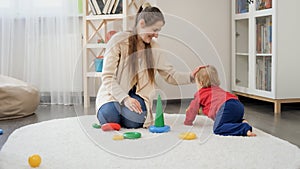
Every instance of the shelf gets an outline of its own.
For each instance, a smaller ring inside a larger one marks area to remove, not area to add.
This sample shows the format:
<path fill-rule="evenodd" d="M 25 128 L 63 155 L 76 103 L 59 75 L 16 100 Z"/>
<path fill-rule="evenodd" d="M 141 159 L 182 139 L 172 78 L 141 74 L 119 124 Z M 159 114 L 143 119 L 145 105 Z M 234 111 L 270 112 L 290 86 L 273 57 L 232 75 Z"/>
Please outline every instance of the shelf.
<path fill-rule="evenodd" d="M 255 10 L 256 6 L 255 3 L 249 4 L 249 13 L 235 14 L 232 16 L 233 30 L 232 28 L 233 36 L 233 51 L 235 51 L 233 54 L 233 73 L 232 90 L 238 92 L 250 94 L 262 97 L 274 98 L 275 92 L 273 83 L 274 83 L 272 64 L 272 47 L 271 40 L 274 38 L 272 32 L 270 32 L 272 27 L 272 13 L 273 9 L 268 9 L 257 11 Z M 237 0 L 235 2 L 241 2 L 244 0 Z"/>
<path fill-rule="evenodd" d="M 111 20 L 122 19 L 126 16 L 122 14 L 111 14 L 109 15 L 92 15 L 86 16 L 86 20 Z"/>
<path fill-rule="evenodd" d="M 240 52 L 236 53 L 236 55 L 243 56 L 249 56 L 249 53 L 238 53 Z"/>
<path fill-rule="evenodd" d="M 102 76 L 102 72 L 87 72 L 86 75 L 88 77 L 101 77 Z"/>
<path fill-rule="evenodd" d="M 83 81 L 84 103 L 84 107 L 90 107 L 90 95 L 98 90 L 101 85 L 102 72 L 96 72 L 97 69 L 92 67 L 95 66 L 94 60 L 97 56 L 103 56 L 107 47 L 107 43 L 96 43 L 100 40 L 107 40 L 106 37 L 111 30 L 124 31 L 128 29 L 128 24 L 131 19 L 131 15 L 135 16 L 139 6 L 144 2 L 136 0 L 120 0 L 117 7 L 121 7 L 122 13 L 118 12 L 114 14 L 107 14 L 95 15 L 91 6 L 96 0 L 92 2 L 89 0 L 83 0 L 83 14 L 82 18 L 83 30 L 83 42 L 82 40 L 83 48 L 82 60 L 83 66 Z M 96 81 L 100 80 L 99 83 L 90 83 Z"/>
<path fill-rule="evenodd" d="M 106 48 L 107 45 L 104 43 L 90 43 L 86 45 L 86 48 Z"/>
<path fill-rule="evenodd" d="M 234 14 L 233 19 L 237 20 L 244 19 L 248 19 L 249 17 L 249 13 L 241 13 L 237 14 Z"/>
<path fill-rule="evenodd" d="M 298 78 L 293 78 L 289 75 L 291 71 L 299 72 L 299 58 L 297 54 L 300 49 L 297 44 L 297 32 L 300 28 L 300 25 L 296 24 L 293 18 L 299 14 L 293 12 L 298 10 L 300 1 L 293 1 L 288 4 L 284 1 L 276 0 L 255 0 L 254 3 L 249 4 L 249 13 L 240 14 L 236 14 L 235 9 L 240 9 L 238 5 L 245 0 L 235 0 L 232 4 L 232 79 L 232 90 L 238 95 L 274 103 L 274 113 L 281 113 L 281 103 L 287 103 L 300 102 L 300 92 L 299 88 L 300 82 Z M 256 8 L 263 8 L 259 10 Z"/>
<path fill-rule="evenodd" d="M 271 56 L 273 54 L 269 53 L 265 53 L 267 54 L 263 53 L 265 54 L 260 53 L 255 55 L 258 56 Z"/>
<path fill-rule="evenodd" d="M 266 9 L 257 11 L 255 12 L 254 16 L 257 17 L 265 16 L 272 15 L 272 11 L 273 11 L 271 7 L 270 9 Z"/>

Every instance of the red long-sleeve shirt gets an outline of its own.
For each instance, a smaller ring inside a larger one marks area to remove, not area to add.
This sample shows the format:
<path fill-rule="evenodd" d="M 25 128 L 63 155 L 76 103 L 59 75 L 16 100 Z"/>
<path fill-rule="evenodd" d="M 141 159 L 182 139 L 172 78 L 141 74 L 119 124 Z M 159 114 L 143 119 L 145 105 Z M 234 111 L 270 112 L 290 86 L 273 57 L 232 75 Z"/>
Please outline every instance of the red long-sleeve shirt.
<path fill-rule="evenodd" d="M 194 94 L 194 98 L 191 102 L 186 112 L 186 117 L 184 123 L 186 125 L 192 125 L 193 122 L 201 107 L 204 114 L 210 118 L 214 120 L 216 115 L 216 114 L 223 103 L 230 99 L 238 99 L 236 96 L 224 90 L 217 86 L 211 86 L 213 87 L 202 88 L 199 90 Z"/>

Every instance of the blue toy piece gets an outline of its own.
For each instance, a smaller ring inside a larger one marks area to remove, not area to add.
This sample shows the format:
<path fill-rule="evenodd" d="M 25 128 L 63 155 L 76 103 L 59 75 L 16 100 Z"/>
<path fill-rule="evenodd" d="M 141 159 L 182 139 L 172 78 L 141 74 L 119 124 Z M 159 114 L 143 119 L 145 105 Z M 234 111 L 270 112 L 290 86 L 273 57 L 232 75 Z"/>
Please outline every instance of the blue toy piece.
<path fill-rule="evenodd" d="M 153 133 L 160 133 L 169 132 L 170 130 L 170 126 L 166 125 L 163 127 L 157 127 L 153 125 L 149 127 L 149 131 Z"/>
<path fill-rule="evenodd" d="M 3 130 L 1 128 L 0 130 L 0 135 L 4 134 L 3 133 Z"/>

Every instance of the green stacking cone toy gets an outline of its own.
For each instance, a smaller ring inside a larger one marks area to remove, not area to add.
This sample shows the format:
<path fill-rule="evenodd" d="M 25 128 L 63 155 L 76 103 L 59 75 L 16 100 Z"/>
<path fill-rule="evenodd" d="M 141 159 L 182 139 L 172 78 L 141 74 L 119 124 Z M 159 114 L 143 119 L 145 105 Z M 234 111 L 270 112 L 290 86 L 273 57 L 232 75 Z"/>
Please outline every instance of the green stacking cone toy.
<path fill-rule="evenodd" d="M 163 127 L 165 126 L 164 121 L 164 119 L 162 107 L 161 97 L 159 94 L 158 97 L 156 106 L 156 110 L 155 125 L 157 127 Z"/>
<path fill-rule="evenodd" d="M 149 127 L 149 131 L 153 133 L 161 133 L 170 131 L 170 126 L 166 125 L 165 126 L 164 119 L 163 111 L 162 106 L 161 97 L 159 94 L 158 97 L 156 107 L 156 111 L 155 124 Z"/>

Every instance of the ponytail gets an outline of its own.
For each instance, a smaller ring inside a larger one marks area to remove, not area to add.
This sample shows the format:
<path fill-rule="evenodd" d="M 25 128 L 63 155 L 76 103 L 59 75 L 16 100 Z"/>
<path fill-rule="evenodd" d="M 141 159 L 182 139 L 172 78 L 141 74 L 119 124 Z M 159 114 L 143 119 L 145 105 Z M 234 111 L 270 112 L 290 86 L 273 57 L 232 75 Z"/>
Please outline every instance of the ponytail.
<path fill-rule="evenodd" d="M 155 24 L 157 21 L 161 21 L 165 23 L 164 17 L 161 11 L 156 7 L 153 7 L 147 2 L 140 6 L 140 7 L 137 12 L 135 20 L 135 24 L 133 28 L 133 35 L 129 37 L 129 49 L 128 51 L 129 61 L 131 64 L 131 72 L 135 74 L 134 77 L 133 81 L 138 83 L 137 69 L 138 65 L 136 55 L 137 49 L 138 37 L 136 27 L 139 21 L 142 19 L 145 21 L 145 25 L 148 26 Z M 145 46 L 145 50 L 144 50 L 146 58 L 147 69 L 149 80 L 150 83 L 153 84 L 155 79 L 154 74 L 154 62 L 150 43 L 144 43 Z"/>

